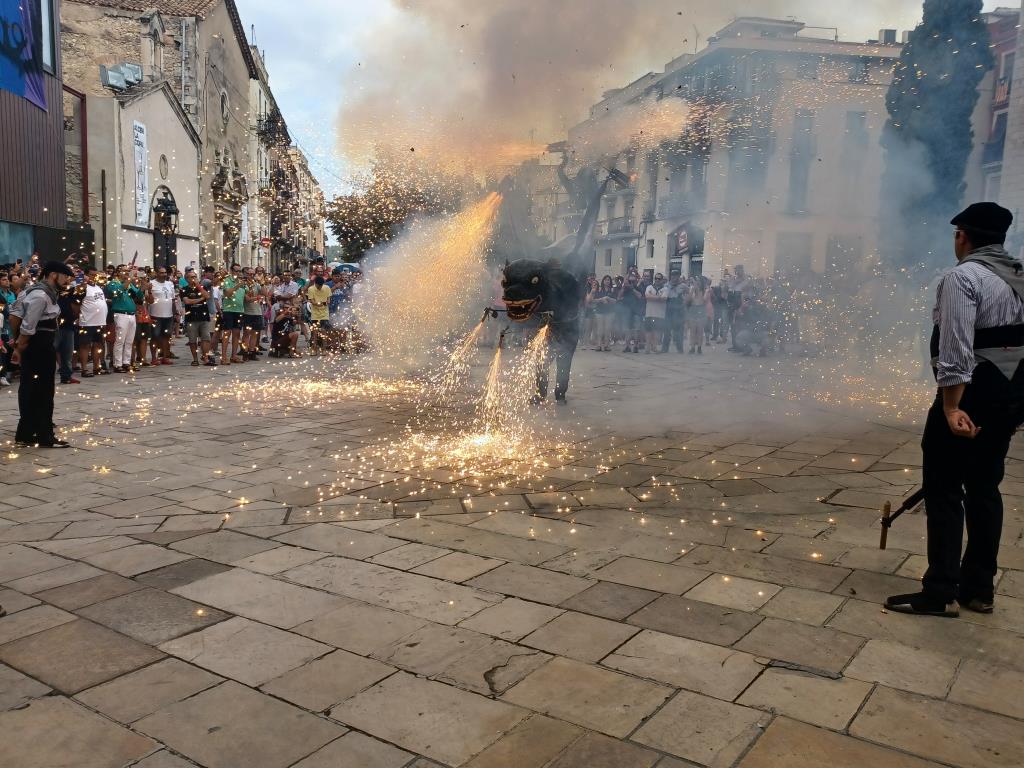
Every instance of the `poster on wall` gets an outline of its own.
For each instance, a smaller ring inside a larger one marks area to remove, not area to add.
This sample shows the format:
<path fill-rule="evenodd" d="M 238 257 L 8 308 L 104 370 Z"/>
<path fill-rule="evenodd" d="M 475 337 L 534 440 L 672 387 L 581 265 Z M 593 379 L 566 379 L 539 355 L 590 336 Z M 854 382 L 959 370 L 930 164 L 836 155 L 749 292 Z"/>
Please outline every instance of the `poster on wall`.
<path fill-rule="evenodd" d="M 44 82 L 41 3 L 22 0 L 0 0 L 0 29 L 2 33 L 2 44 L 0 48 L 0 87 L 26 99 L 43 110 L 47 109 Z"/>
<path fill-rule="evenodd" d="M 146 128 L 144 124 L 136 121 L 133 125 L 133 138 L 135 174 L 136 216 L 136 225 L 142 227 L 149 227 L 149 189 L 148 166 L 148 152 Z"/>
<path fill-rule="evenodd" d="M 241 210 L 241 220 L 240 237 L 239 241 L 241 246 L 248 246 L 250 241 L 249 228 L 249 214 L 248 203 L 243 203 Z"/>

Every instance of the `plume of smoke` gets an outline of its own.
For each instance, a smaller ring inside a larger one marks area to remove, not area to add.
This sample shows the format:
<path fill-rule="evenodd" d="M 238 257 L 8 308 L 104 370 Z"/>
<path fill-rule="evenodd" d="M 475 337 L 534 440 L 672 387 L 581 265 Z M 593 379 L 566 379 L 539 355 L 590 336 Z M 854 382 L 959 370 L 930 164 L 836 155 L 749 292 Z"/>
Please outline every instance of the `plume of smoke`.
<path fill-rule="evenodd" d="M 444 356 L 447 350 L 439 351 L 455 336 L 466 330 L 482 314 L 487 276 L 485 261 L 501 196 L 493 193 L 483 200 L 454 215 L 415 220 L 391 243 L 370 253 L 363 262 L 365 273 L 364 288 L 356 298 L 353 310 L 371 345 L 370 365 L 396 372 L 416 371 Z"/>
<path fill-rule="evenodd" d="M 867 39 L 882 26 L 910 28 L 920 16 L 919 0 L 867 0 L 838 14 L 824 13 L 821 3 L 808 0 L 555 0 L 544 2 L 534 0 L 391 0 L 392 12 L 364 35 L 359 62 L 345 77 L 345 95 L 338 118 L 341 152 L 351 163 L 367 162 L 380 147 L 406 152 L 414 149 L 418 158 L 453 168 L 506 166 L 540 153 L 544 143 L 564 138 L 567 128 L 579 122 L 604 89 L 619 87 L 693 49 L 737 15 L 796 17 L 810 24 L 843 25 L 842 34 L 851 39 Z"/>
<path fill-rule="evenodd" d="M 653 150 L 662 142 L 679 136 L 687 126 L 690 115 L 690 106 L 680 98 L 659 99 L 652 95 L 615 109 L 596 123 L 586 126 L 574 138 L 573 145 L 576 162 L 588 165 L 618 153 L 627 145 L 642 151 Z"/>

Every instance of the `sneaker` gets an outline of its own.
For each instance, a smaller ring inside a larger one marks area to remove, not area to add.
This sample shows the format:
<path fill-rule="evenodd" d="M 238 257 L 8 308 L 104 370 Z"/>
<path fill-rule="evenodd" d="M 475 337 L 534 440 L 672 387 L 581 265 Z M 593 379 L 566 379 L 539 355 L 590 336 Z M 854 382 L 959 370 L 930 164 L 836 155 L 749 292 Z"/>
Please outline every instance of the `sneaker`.
<path fill-rule="evenodd" d="M 923 592 L 891 596 L 885 600 L 885 608 L 896 612 L 923 615 L 946 617 L 959 617 L 959 610 L 956 602 L 947 602 Z"/>
<path fill-rule="evenodd" d="M 77 379 L 73 377 L 66 380 L 61 380 L 61 385 L 73 384 L 77 384 L 82 383 Z"/>
<path fill-rule="evenodd" d="M 165 365 L 173 365 L 173 360 L 169 358 L 163 358 L 160 360 L 160 364 Z"/>
<path fill-rule="evenodd" d="M 6 387 L 11 386 L 10 380 L 5 376 L 0 376 L 0 387 Z"/>

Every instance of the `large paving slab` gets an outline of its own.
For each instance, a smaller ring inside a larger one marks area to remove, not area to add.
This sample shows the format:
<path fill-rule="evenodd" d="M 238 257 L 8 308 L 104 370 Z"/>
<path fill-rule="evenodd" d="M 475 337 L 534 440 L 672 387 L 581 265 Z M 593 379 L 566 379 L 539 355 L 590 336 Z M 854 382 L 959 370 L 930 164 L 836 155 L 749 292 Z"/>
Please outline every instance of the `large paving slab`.
<path fill-rule="evenodd" d="M 410 420 L 422 418 L 412 396 L 351 387 L 346 360 L 305 359 L 212 369 L 178 366 L 172 376 L 105 377 L 58 390 L 57 415 L 78 447 L 55 456 L 39 449 L 0 453 L 5 492 L 0 507 L 0 685 L 0 716 L 24 717 L 27 752 L 0 752 L 2 766 L 184 768 L 441 768 L 620 768 L 878 766 L 888 768 L 1017 764 L 1024 664 L 1023 442 L 1015 439 L 1007 465 L 1006 508 L 996 613 L 945 620 L 888 614 L 878 601 L 912 586 L 925 565 L 924 515 L 907 515 L 892 531 L 889 550 L 878 551 L 877 505 L 905 497 L 920 479 L 920 428 L 891 418 L 773 397 L 782 369 L 837 363 L 787 357 L 746 361 L 713 345 L 702 357 L 577 354 L 569 408 L 537 408 L 538 440 L 561 442 L 476 473 L 460 466 L 428 466 L 404 454 Z M 10 423 L 16 399 L 0 395 L 0 422 Z"/>
<path fill-rule="evenodd" d="M 670 688 L 569 659 L 556 658 L 504 694 L 504 700 L 613 736 L 624 737 L 663 703 L 673 693 Z"/>
<path fill-rule="evenodd" d="M 121 768 L 145 756 L 158 746 L 153 740 L 116 724 L 63 697 L 53 696 L 33 700 L 24 707 L 0 713 L 0 765 L 20 768 Z"/>
<path fill-rule="evenodd" d="M 450 765 L 460 765 L 498 739 L 502 734 L 511 729 L 528 714 L 525 710 L 438 683 L 420 679 L 405 673 L 398 673 L 330 711 L 332 718 L 407 749 Z"/>
<path fill-rule="evenodd" d="M 136 723 L 134 729 L 159 740 L 181 754 L 208 768 L 233 768 L 258 765 L 262 768 L 287 768 L 346 732 L 344 728 L 232 681 L 227 682 L 161 709 Z"/>

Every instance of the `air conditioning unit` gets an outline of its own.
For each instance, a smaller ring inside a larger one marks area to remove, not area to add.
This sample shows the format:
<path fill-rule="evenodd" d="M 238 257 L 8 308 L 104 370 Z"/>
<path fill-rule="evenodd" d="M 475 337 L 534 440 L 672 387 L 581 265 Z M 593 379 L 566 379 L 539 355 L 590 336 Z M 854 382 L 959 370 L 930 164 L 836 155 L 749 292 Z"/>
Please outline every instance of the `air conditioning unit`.
<path fill-rule="evenodd" d="M 897 30 L 893 29 L 880 29 L 878 37 L 879 42 L 886 45 L 895 45 L 897 42 Z"/>

